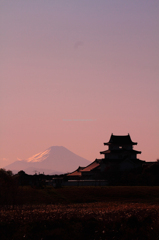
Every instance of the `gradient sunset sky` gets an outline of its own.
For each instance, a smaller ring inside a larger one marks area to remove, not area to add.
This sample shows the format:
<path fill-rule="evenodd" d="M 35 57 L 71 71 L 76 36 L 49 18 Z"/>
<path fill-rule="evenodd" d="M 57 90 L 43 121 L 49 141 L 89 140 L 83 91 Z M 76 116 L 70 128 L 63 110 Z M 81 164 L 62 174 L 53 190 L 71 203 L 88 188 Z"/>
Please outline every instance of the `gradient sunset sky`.
<path fill-rule="evenodd" d="M 133 141 L 139 142 L 135 149 L 143 152 L 138 156 L 141 160 L 154 161 L 159 157 L 159 0 L 153 0 L 37 0 L 0 0 L 0 54 L 1 58 L 0 69 L 0 168 L 19 159 L 25 159 L 52 146 L 63 146 L 75 153 L 91 161 L 101 157 L 99 152 L 106 149 L 103 143 L 109 141 L 111 133 L 115 135 L 125 135 L 129 133 Z"/>

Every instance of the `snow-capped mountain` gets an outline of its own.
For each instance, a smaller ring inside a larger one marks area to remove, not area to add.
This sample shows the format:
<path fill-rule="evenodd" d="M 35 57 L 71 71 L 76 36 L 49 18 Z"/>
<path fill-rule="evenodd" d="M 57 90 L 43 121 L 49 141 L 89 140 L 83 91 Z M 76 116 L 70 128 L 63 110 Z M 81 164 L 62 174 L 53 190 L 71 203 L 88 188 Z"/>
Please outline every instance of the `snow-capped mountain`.
<path fill-rule="evenodd" d="M 87 166 L 91 162 L 79 156 L 62 146 L 52 146 L 44 151 L 36 154 L 29 158 L 25 160 L 16 161 L 11 164 L 6 166 L 5 169 L 13 171 L 14 173 L 19 171 L 22 170 L 29 174 L 33 174 L 37 172 L 48 174 L 57 174 L 71 172 L 73 171 L 80 166 Z"/>

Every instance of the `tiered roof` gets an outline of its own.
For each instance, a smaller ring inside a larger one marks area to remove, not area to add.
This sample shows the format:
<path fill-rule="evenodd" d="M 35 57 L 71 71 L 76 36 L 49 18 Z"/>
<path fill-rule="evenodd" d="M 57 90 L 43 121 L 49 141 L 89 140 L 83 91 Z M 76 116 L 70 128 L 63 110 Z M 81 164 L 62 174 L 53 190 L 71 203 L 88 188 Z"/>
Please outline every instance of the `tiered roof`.
<path fill-rule="evenodd" d="M 146 161 L 142 160 L 135 158 L 137 159 L 130 159 L 128 157 L 126 156 L 121 159 L 104 159 L 104 163 L 108 163 L 115 164 L 113 163 L 119 164 L 124 161 L 129 159 L 130 162 L 136 163 L 140 163 L 138 162 L 142 163 L 146 163 L 144 162 Z"/>
<path fill-rule="evenodd" d="M 116 145 L 137 145 L 137 142 L 133 142 L 131 139 L 129 134 L 127 135 L 121 136 L 117 136 L 112 134 L 110 138 L 109 142 L 103 144 L 106 145 L 113 145 L 111 144 Z"/>
<path fill-rule="evenodd" d="M 141 151 L 137 151 L 132 149 L 131 150 L 123 149 L 111 150 L 109 149 L 105 151 L 101 151 L 100 154 L 107 154 L 112 153 L 119 154 L 124 152 L 122 151 L 130 153 L 131 154 L 135 153 L 136 154 L 141 154 Z"/>

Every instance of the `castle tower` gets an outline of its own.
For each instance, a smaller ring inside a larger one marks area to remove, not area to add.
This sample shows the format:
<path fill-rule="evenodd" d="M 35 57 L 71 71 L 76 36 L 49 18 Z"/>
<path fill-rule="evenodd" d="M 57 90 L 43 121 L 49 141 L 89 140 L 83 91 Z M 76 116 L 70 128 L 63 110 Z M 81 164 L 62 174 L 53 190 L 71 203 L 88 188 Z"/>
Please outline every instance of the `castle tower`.
<path fill-rule="evenodd" d="M 112 134 L 109 141 L 103 144 L 108 146 L 108 150 L 100 152 L 100 154 L 104 154 L 105 157 L 103 158 L 108 159 L 123 159 L 127 158 L 132 159 L 137 159 L 137 154 L 141 154 L 141 151 L 139 151 L 133 150 L 133 145 L 137 145 L 137 142 L 133 142 L 131 139 L 129 134 L 127 135 L 121 136 L 117 136 Z"/>

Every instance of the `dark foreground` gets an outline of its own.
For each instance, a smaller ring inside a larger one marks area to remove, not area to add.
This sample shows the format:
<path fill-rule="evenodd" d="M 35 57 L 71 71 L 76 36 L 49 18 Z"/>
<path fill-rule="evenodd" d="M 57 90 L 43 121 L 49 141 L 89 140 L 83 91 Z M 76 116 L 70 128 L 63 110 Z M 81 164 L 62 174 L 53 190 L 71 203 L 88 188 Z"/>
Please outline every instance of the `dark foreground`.
<path fill-rule="evenodd" d="M 141 239 L 159 239 L 159 187 L 74 187 L 55 189 L 50 187 L 45 189 L 39 189 L 24 188 L 19 191 L 23 194 L 18 205 L 1 205 L 0 218 L 0 239 L 36 239 L 40 240 L 49 239 L 62 239 L 66 240 L 71 239 L 85 239 L 89 240 L 98 239 L 136 239 L 134 240 Z"/>

